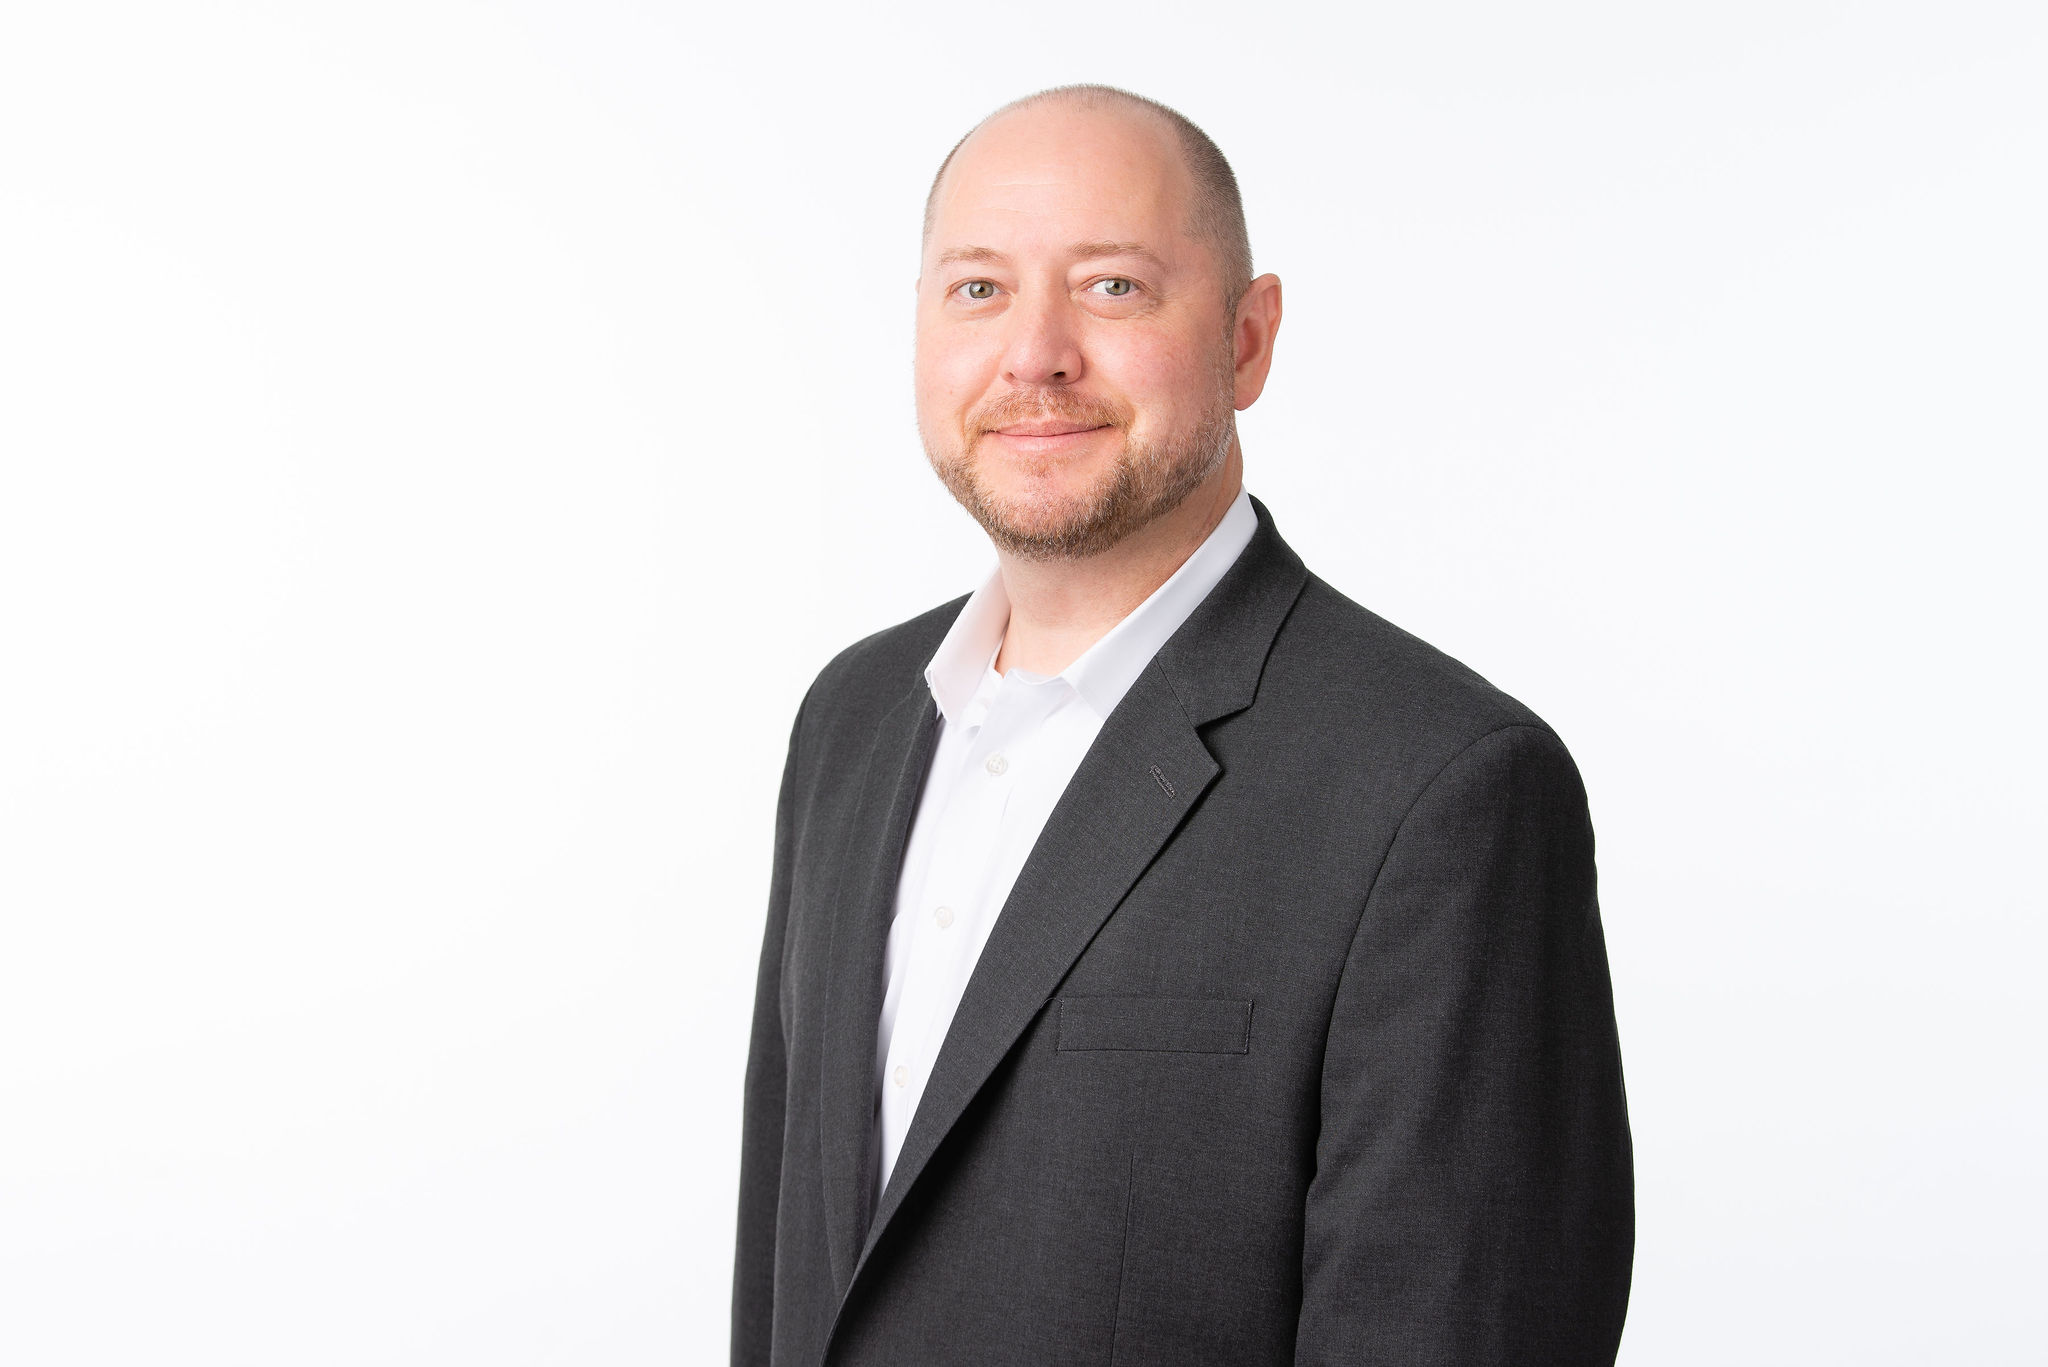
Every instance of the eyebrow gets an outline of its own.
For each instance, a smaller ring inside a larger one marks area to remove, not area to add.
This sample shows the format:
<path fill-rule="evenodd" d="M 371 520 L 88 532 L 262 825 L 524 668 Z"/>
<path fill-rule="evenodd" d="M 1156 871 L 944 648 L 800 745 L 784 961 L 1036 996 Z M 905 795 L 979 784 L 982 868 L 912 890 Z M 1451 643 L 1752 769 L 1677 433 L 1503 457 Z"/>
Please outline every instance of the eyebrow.
<path fill-rule="evenodd" d="M 1101 239 L 1072 243 L 1066 250 L 1076 259 L 1092 259 L 1114 256 L 1135 256 L 1145 260 L 1154 266 L 1162 268 L 1165 263 L 1158 254 L 1142 243 Z M 948 249 L 940 254 L 936 263 L 942 267 L 959 263 L 1004 264 L 1010 260 L 1005 254 L 993 248 L 982 246 L 963 246 Z"/>
<path fill-rule="evenodd" d="M 986 263 L 1001 263 L 1007 261 L 1007 256 L 992 248 L 976 246 L 949 248 L 939 256 L 937 265 L 944 266 L 963 262 Z"/>
<path fill-rule="evenodd" d="M 1114 256 L 1134 256 L 1144 259 L 1156 267 L 1163 267 L 1165 263 L 1157 253 L 1142 243 L 1129 241 L 1093 240 L 1071 244 L 1067 250 L 1075 257 L 1081 259 L 1090 259 Z"/>

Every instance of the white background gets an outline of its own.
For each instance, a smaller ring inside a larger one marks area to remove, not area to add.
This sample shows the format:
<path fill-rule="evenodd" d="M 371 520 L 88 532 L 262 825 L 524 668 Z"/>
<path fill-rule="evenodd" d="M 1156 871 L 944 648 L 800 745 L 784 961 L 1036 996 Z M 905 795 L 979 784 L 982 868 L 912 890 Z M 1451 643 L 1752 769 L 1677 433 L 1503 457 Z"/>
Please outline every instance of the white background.
<path fill-rule="evenodd" d="M 641 1364 L 718 1362 L 724 1353 L 741 1075 L 780 761 L 797 699 L 840 646 L 973 587 L 992 555 L 925 468 L 911 421 L 910 326 L 919 203 L 939 156 L 992 105 L 1061 80 L 1120 82 L 1180 107 L 1215 135 L 1241 173 L 1258 262 L 1287 282 L 1273 383 L 1243 424 L 1249 484 L 1314 571 L 1523 697 L 1573 746 L 1591 790 L 1638 1161 L 1640 1234 L 1625 1364 L 2044 1362 L 2043 1223 L 2041 582 L 2048 52 L 2037 6 L 1730 4 L 779 7 L 407 2 L 285 6 L 20 4 L 0 18 L 0 1359 L 10 1364 Z"/>

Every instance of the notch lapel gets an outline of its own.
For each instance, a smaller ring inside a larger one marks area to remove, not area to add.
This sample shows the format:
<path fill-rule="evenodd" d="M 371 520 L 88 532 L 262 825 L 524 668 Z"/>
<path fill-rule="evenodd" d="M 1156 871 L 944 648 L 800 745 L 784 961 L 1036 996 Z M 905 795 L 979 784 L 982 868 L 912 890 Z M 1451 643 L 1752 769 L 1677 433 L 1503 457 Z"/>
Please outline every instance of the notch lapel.
<path fill-rule="evenodd" d="M 884 958 L 905 842 L 938 735 L 936 705 L 922 679 L 887 712 L 877 726 L 847 842 L 846 879 L 835 906 L 828 958 L 829 987 L 822 1023 L 820 1141 L 828 1251 L 837 1292 L 843 1295 L 851 1283 L 872 1196 L 876 1033 L 884 990 Z"/>

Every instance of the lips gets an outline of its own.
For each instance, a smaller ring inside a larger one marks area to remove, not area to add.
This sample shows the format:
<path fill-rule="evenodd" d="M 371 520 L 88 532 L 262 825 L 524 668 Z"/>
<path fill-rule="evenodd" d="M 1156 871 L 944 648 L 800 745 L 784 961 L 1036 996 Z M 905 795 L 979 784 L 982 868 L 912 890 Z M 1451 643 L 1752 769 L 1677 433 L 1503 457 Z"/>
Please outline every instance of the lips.
<path fill-rule="evenodd" d="M 1076 435 L 1100 429 L 1108 424 L 1076 422 L 1069 420 L 1052 420 L 1014 423 L 995 430 L 1001 435 L 1015 437 L 1043 438 Z"/>

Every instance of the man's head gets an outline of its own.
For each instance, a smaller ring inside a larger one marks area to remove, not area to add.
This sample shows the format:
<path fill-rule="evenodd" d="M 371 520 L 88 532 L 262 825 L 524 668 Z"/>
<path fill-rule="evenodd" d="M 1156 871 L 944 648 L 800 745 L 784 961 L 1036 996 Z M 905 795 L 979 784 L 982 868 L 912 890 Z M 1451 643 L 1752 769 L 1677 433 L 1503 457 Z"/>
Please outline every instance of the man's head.
<path fill-rule="evenodd" d="M 934 470 L 1002 550 L 1031 560 L 1093 556 L 1162 515 L 1222 472 L 1236 452 L 1235 410 L 1249 406 L 1263 388 L 1281 308 L 1277 278 L 1253 278 L 1235 180 L 1221 154 L 1198 128 L 1163 106 L 1108 87 L 1082 86 L 1045 91 L 998 110 L 963 138 L 941 167 L 928 198 L 918 303 L 916 383 L 919 427 Z"/>

